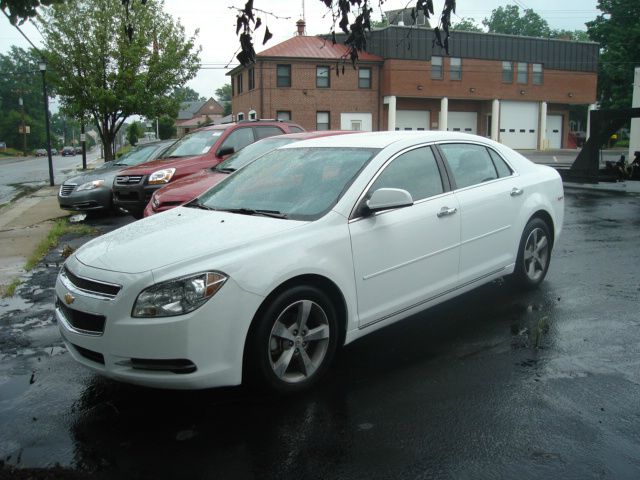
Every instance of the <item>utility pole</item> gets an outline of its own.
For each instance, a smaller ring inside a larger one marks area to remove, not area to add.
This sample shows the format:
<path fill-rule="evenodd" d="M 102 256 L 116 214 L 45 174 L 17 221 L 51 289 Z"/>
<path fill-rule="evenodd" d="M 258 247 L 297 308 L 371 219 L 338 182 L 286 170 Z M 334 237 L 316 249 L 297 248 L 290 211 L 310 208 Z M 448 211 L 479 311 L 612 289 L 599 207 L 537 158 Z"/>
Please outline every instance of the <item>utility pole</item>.
<path fill-rule="evenodd" d="M 22 89 L 20 89 L 19 92 L 19 105 L 21 108 L 21 126 L 23 137 L 23 150 L 24 156 L 27 156 L 26 137 L 26 130 L 25 119 L 24 104 L 22 94 Z"/>
<path fill-rule="evenodd" d="M 86 170 L 87 166 L 86 155 L 86 141 L 85 126 L 84 119 L 81 119 L 81 131 L 80 138 L 82 146 L 82 160 L 83 170 Z"/>
<path fill-rule="evenodd" d="M 54 186 L 54 177 L 52 161 L 50 130 L 49 113 L 48 98 L 46 82 L 46 70 L 47 66 L 46 62 L 43 57 L 39 64 L 39 68 L 41 72 L 42 76 L 43 86 L 43 91 L 45 111 L 45 122 L 47 145 L 48 162 L 49 172 L 49 176 L 50 186 Z"/>

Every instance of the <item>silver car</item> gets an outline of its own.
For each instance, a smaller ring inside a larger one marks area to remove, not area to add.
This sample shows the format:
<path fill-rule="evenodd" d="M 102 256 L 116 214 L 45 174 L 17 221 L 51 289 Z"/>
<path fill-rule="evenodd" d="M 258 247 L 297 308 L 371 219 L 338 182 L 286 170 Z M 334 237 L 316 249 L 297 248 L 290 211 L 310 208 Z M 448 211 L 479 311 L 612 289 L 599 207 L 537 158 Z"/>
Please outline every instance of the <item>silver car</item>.
<path fill-rule="evenodd" d="M 58 195 L 59 206 L 63 209 L 77 211 L 107 211 L 113 209 L 112 194 L 113 181 L 118 172 L 126 168 L 161 158 L 163 153 L 175 142 L 175 139 L 147 143 L 136 147 L 116 161 L 108 162 L 96 169 L 78 176 L 68 179 L 61 185 Z"/>

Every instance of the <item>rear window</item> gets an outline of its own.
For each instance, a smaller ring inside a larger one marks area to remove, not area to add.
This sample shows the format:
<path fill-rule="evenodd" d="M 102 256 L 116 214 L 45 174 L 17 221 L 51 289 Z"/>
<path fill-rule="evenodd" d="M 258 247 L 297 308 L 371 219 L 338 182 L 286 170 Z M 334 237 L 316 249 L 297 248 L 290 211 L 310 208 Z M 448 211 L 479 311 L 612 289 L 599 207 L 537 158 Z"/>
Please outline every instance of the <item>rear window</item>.
<path fill-rule="evenodd" d="M 204 130 L 189 134 L 179 140 L 164 153 L 164 158 L 170 158 L 201 155 L 206 154 L 216 142 L 221 135 L 223 134 L 224 130 Z"/>

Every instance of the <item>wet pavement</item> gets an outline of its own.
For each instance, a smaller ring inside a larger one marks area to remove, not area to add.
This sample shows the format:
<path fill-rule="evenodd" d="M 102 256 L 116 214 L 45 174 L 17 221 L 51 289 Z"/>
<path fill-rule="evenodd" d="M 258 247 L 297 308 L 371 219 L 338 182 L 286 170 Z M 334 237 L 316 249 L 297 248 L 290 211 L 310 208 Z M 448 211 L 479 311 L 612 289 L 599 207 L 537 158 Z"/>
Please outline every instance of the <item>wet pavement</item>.
<path fill-rule="evenodd" d="M 78 365 L 65 352 L 53 321 L 52 289 L 60 254 L 53 251 L 20 291 L 21 299 L 0 302 L 0 478 L 136 478 L 232 478 L 236 479 L 337 478 L 351 479 L 493 478 L 640 479 L 640 287 L 638 235 L 640 224 L 640 196 L 567 190 L 565 232 L 556 247 L 547 279 L 537 292 L 517 293 L 497 282 L 362 339 L 342 351 L 326 380 L 311 392 L 291 397 L 268 396 L 243 387 L 192 392 L 161 391 L 134 387 L 99 378 Z M 127 221 L 125 216 L 93 220 L 103 231 Z M 84 240 L 68 238 L 64 242 L 74 245 Z"/>

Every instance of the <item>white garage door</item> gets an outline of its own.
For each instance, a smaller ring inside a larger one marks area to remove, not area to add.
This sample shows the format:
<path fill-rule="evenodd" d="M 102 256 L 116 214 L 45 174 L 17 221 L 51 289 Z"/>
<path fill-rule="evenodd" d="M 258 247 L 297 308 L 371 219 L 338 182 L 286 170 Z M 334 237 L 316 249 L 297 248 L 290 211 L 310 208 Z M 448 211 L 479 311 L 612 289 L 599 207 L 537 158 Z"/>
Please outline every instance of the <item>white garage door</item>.
<path fill-rule="evenodd" d="M 539 104 L 536 102 L 526 102 L 502 101 L 500 108 L 500 142 L 514 149 L 537 149 L 539 113 Z"/>
<path fill-rule="evenodd" d="M 372 114 L 363 112 L 356 112 L 354 113 L 341 113 L 341 130 L 369 131 L 372 131 Z"/>
<path fill-rule="evenodd" d="M 562 148 L 562 127 L 563 119 L 562 115 L 547 115 L 546 126 L 546 137 L 549 143 L 549 148 L 554 149 L 558 149 Z"/>
<path fill-rule="evenodd" d="M 396 130 L 429 130 L 430 111 L 420 110 L 397 110 L 396 115 Z"/>
<path fill-rule="evenodd" d="M 447 129 L 449 131 L 458 131 L 472 134 L 476 134 L 477 130 L 477 112 L 452 112 L 448 112 Z"/>

